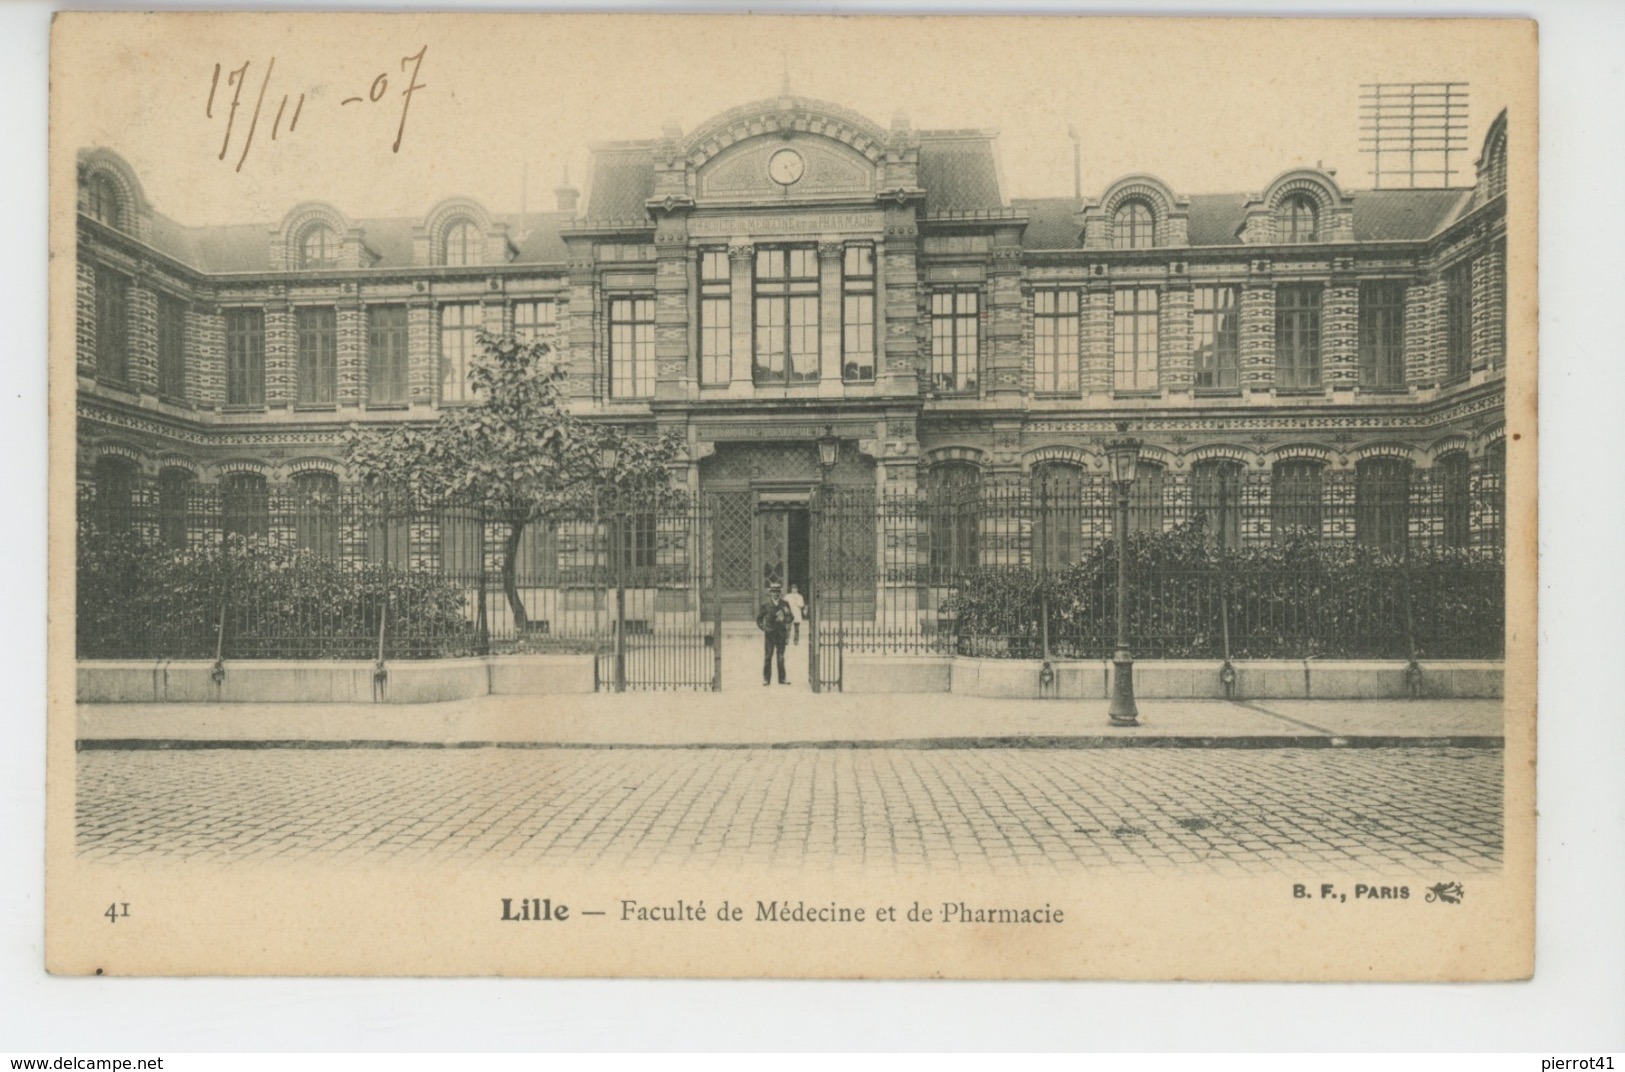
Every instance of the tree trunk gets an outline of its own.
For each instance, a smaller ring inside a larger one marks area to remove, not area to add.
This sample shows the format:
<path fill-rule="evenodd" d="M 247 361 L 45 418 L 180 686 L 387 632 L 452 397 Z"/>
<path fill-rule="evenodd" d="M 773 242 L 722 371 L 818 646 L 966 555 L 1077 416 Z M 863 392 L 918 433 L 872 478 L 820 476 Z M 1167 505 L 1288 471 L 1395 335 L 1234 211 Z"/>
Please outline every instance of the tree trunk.
<path fill-rule="evenodd" d="M 522 535 L 527 523 L 526 519 L 518 519 L 513 522 L 505 542 L 501 574 L 503 587 L 513 618 L 516 636 L 522 637 L 528 626 L 528 617 L 519 595 L 516 576 L 518 551 Z"/>

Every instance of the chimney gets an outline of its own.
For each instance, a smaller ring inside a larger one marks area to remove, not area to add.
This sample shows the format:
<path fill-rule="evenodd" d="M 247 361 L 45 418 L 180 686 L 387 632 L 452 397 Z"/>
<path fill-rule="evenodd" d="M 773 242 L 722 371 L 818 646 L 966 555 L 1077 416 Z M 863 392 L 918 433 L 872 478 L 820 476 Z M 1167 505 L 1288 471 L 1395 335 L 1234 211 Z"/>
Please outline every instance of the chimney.
<path fill-rule="evenodd" d="M 557 201 L 557 210 L 561 213 L 574 215 L 577 210 L 579 195 L 579 190 L 570 184 L 567 164 L 564 170 L 561 185 L 555 188 L 555 193 Z"/>

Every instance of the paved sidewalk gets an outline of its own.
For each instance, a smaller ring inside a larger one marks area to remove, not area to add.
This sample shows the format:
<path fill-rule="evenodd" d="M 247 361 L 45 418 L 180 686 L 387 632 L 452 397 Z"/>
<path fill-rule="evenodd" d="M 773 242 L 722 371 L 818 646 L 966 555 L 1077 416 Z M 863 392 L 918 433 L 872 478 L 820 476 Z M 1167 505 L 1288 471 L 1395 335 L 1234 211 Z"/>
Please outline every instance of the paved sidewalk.
<path fill-rule="evenodd" d="M 478 747 L 1005 747 L 1381 747 L 1416 746 L 1500 747 L 1503 734 L 1503 706 L 1498 700 L 1336 701 L 1142 701 L 1139 728 L 1110 728 L 1105 701 L 1000 700 L 944 695 L 816 695 L 788 688 L 756 688 L 718 693 L 637 693 L 547 697 L 495 696 L 431 705 L 320 704 L 151 704 L 79 705 L 77 738 L 83 749 L 171 747 Z"/>

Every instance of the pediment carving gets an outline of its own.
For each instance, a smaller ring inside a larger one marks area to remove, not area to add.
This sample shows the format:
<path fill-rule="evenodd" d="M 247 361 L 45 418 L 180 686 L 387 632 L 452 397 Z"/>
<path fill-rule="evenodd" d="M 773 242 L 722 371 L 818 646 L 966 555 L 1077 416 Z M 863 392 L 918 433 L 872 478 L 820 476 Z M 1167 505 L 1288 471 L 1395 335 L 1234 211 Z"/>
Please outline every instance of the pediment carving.
<path fill-rule="evenodd" d="M 809 137 L 765 137 L 751 140 L 725 151 L 707 163 L 699 172 L 697 186 L 699 198 L 792 200 L 803 198 L 854 196 L 872 196 L 875 189 L 874 167 L 862 156 L 843 146 L 823 138 Z M 788 187 L 782 187 L 768 175 L 768 162 L 773 154 L 787 147 L 801 155 L 805 166 L 800 179 Z"/>

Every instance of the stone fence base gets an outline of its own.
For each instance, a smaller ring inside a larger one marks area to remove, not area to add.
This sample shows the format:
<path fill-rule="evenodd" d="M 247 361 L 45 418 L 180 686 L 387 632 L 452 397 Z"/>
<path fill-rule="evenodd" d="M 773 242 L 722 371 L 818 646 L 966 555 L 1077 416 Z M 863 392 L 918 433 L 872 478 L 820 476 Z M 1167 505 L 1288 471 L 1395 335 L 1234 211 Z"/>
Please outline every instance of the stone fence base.
<path fill-rule="evenodd" d="M 1222 662 L 1206 660 L 1145 660 L 1134 663 L 1135 696 L 1148 699 L 1329 699 L 1501 698 L 1503 685 L 1503 663 L 1497 660 L 1424 661 L 1414 682 L 1408 672 L 1409 662 L 1402 660 L 1247 660 L 1234 662 L 1235 681 L 1228 687 L 1221 676 Z M 994 698 L 1064 699 L 1108 699 L 1111 694 L 1112 664 L 1108 661 L 1054 661 L 1047 681 L 1040 661 L 971 658 L 956 656 L 912 656 L 846 655 L 843 666 L 842 690 L 847 693 L 941 693 Z"/>
<path fill-rule="evenodd" d="M 381 678 L 372 662 L 324 660 L 294 661 L 227 660 L 221 678 L 215 681 L 214 664 L 208 660 L 80 661 L 77 665 L 77 700 L 82 703 L 232 703 L 237 702 L 378 703 L 431 703 L 489 695 L 593 693 L 595 687 L 593 655 L 551 655 L 389 661 Z"/>

